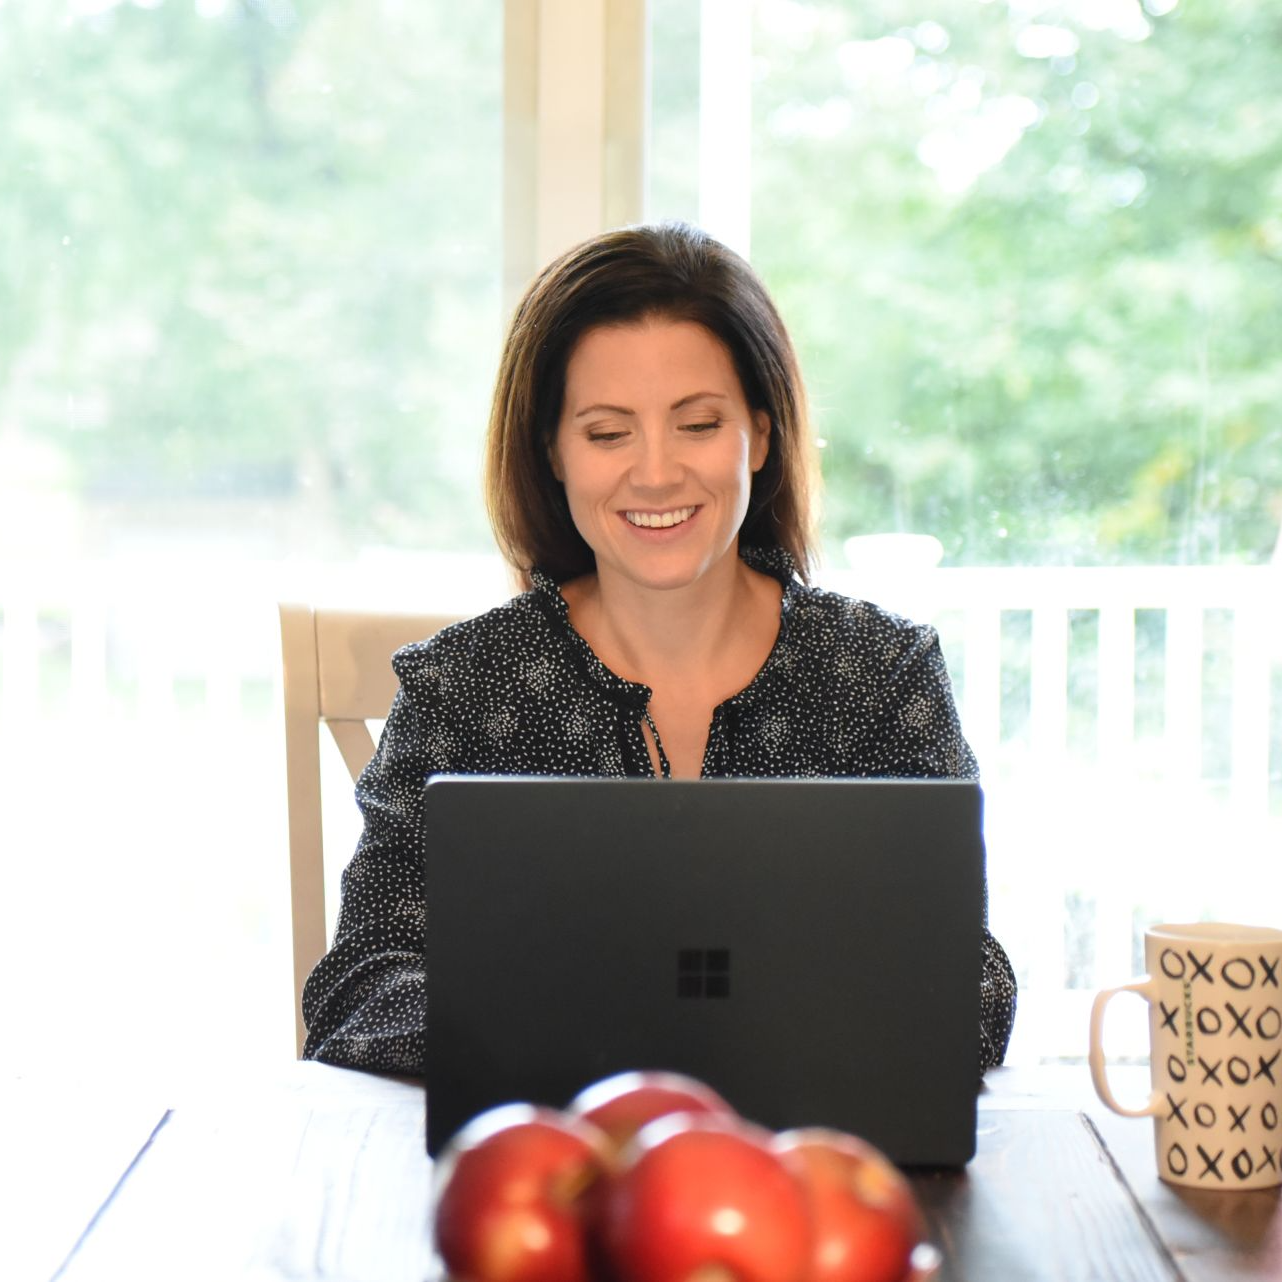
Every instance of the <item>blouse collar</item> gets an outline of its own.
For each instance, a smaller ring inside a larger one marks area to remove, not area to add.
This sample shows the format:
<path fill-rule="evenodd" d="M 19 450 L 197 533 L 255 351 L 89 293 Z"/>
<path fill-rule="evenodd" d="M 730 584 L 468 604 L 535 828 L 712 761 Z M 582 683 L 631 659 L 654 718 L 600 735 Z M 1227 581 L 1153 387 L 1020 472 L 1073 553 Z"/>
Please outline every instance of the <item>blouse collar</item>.
<path fill-rule="evenodd" d="M 532 598 L 559 623 L 560 629 L 592 680 L 605 691 L 629 706 L 644 710 L 653 692 L 646 685 L 625 680 L 606 667 L 569 620 L 568 605 L 556 580 L 537 566 L 531 570 Z M 790 615 L 801 587 L 791 555 L 783 547 L 740 547 L 739 556 L 750 567 L 779 580 L 783 588 L 779 634 L 771 653 L 750 684 L 727 701 L 731 705 L 742 706 L 752 701 L 768 683 L 777 669 L 783 666 L 782 656 L 788 652 Z"/>

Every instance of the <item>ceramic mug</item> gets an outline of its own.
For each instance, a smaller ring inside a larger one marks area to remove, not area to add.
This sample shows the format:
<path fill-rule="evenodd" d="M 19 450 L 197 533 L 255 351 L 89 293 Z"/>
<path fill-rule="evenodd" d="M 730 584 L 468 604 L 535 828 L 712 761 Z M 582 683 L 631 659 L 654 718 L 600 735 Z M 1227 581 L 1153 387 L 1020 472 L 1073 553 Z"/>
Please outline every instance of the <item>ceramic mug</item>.
<path fill-rule="evenodd" d="M 1164 1181 L 1185 1186 L 1231 1190 L 1268 1188 L 1282 1183 L 1282 949 L 1282 930 L 1224 923 L 1160 924 L 1145 932 L 1146 978 L 1098 993 L 1091 1013 L 1089 1059 L 1094 1086 L 1103 1103 L 1122 1116 L 1154 1118 L 1158 1174 Z M 1101 1030 L 1107 1003 L 1120 992 L 1136 992 L 1149 1003 L 1152 1095 L 1141 1108 L 1127 1108 L 1117 1103 L 1107 1082 Z"/>

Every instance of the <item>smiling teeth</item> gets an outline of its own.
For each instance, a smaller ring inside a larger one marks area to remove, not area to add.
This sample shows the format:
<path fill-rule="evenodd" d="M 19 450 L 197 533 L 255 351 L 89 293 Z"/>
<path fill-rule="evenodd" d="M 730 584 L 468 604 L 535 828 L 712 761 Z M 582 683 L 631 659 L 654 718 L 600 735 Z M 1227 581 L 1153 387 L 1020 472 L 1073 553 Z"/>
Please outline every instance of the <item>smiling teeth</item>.
<path fill-rule="evenodd" d="M 691 506 L 660 513 L 629 511 L 625 512 L 625 517 L 632 525 L 648 528 L 665 528 L 683 523 L 693 515 L 696 508 Z"/>

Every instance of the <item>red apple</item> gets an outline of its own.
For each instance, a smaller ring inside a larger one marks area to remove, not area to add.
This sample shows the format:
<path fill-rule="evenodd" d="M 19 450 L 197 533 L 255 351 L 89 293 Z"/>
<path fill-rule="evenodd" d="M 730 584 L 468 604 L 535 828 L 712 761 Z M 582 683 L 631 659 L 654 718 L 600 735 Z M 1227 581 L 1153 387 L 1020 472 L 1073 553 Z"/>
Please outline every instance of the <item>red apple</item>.
<path fill-rule="evenodd" d="M 436 1247 L 452 1278 L 472 1282 L 591 1282 L 591 1268 L 581 1208 L 591 1189 L 604 1175 L 611 1157 L 607 1139 L 589 1124 L 543 1108 L 518 1103 L 493 1109 L 476 1117 L 454 1137 L 436 1163 L 434 1228 Z"/>
<path fill-rule="evenodd" d="M 735 1116 L 732 1107 L 709 1086 L 693 1078 L 677 1073 L 657 1071 L 628 1071 L 600 1080 L 579 1093 L 568 1107 L 569 1114 L 584 1118 L 605 1132 L 620 1151 L 644 1125 L 661 1117 L 676 1113 L 700 1113 Z"/>
<path fill-rule="evenodd" d="M 777 1136 L 773 1145 L 804 1185 L 809 1195 L 814 1237 L 809 1282 L 900 1282 L 912 1276 L 912 1252 L 924 1234 L 924 1223 L 907 1179 L 877 1148 L 854 1136 L 825 1129 L 802 1129 Z"/>
<path fill-rule="evenodd" d="M 668 1116 L 643 1127 L 624 1154 L 622 1168 L 605 1187 L 601 1235 L 606 1254 L 620 1282 L 804 1282 L 810 1256 L 811 1233 L 806 1194 L 772 1146 L 772 1134 L 732 1116 L 709 1114 Z"/>

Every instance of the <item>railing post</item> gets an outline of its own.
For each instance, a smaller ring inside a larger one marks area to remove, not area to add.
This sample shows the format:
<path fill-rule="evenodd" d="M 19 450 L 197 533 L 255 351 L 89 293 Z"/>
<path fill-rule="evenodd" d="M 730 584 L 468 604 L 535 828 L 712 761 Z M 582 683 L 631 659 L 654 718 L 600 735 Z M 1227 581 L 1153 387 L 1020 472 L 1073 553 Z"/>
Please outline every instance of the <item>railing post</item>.
<path fill-rule="evenodd" d="M 1000 741 L 1001 655 L 1000 632 L 1000 608 L 994 603 L 983 602 L 966 610 L 964 636 L 964 705 L 962 717 L 966 736 L 979 760 L 981 769 L 995 770 Z"/>
<path fill-rule="evenodd" d="M 1180 601 L 1168 603 L 1166 611 L 1165 740 L 1168 772 L 1174 782 L 1196 782 L 1202 776 L 1203 603 Z"/>
<path fill-rule="evenodd" d="M 22 585 L 7 587 L 0 603 L 3 621 L 0 637 L 0 719 L 10 727 L 21 727 L 34 721 L 38 713 L 39 697 L 39 631 L 37 601 Z"/>
<path fill-rule="evenodd" d="M 1054 769 L 1062 763 L 1067 746 L 1068 659 L 1068 615 L 1065 605 L 1039 605 L 1033 610 L 1031 668 L 1031 740 L 1033 751 L 1044 764 Z"/>
<path fill-rule="evenodd" d="M 105 602 L 101 587 L 91 588 L 82 581 L 78 586 L 72 600 L 65 603 L 70 607 L 71 629 L 71 699 L 75 715 L 83 721 L 96 719 L 102 715 L 108 702 L 107 655 L 108 638 Z"/>
<path fill-rule="evenodd" d="M 1270 709 L 1272 668 L 1271 647 L 1274 639 L 1267 607 L 1258 599 L 1250 602 L 1240 601 L 1236 606 L 1233 622 L 1232 674 L 1231 795 L 1234 805 L 1241 810 L 1267 814 L 1269 806 Z"/>
<path fill-rule="evenodd" d="M 1112 774 L 1129 771 L 1133 763 L 1135 719 L 1135 605 L 1110 603 L 1101 607 L 1099 614 L 1099 689 L 1097 754 L 1100 766 Z"/>

